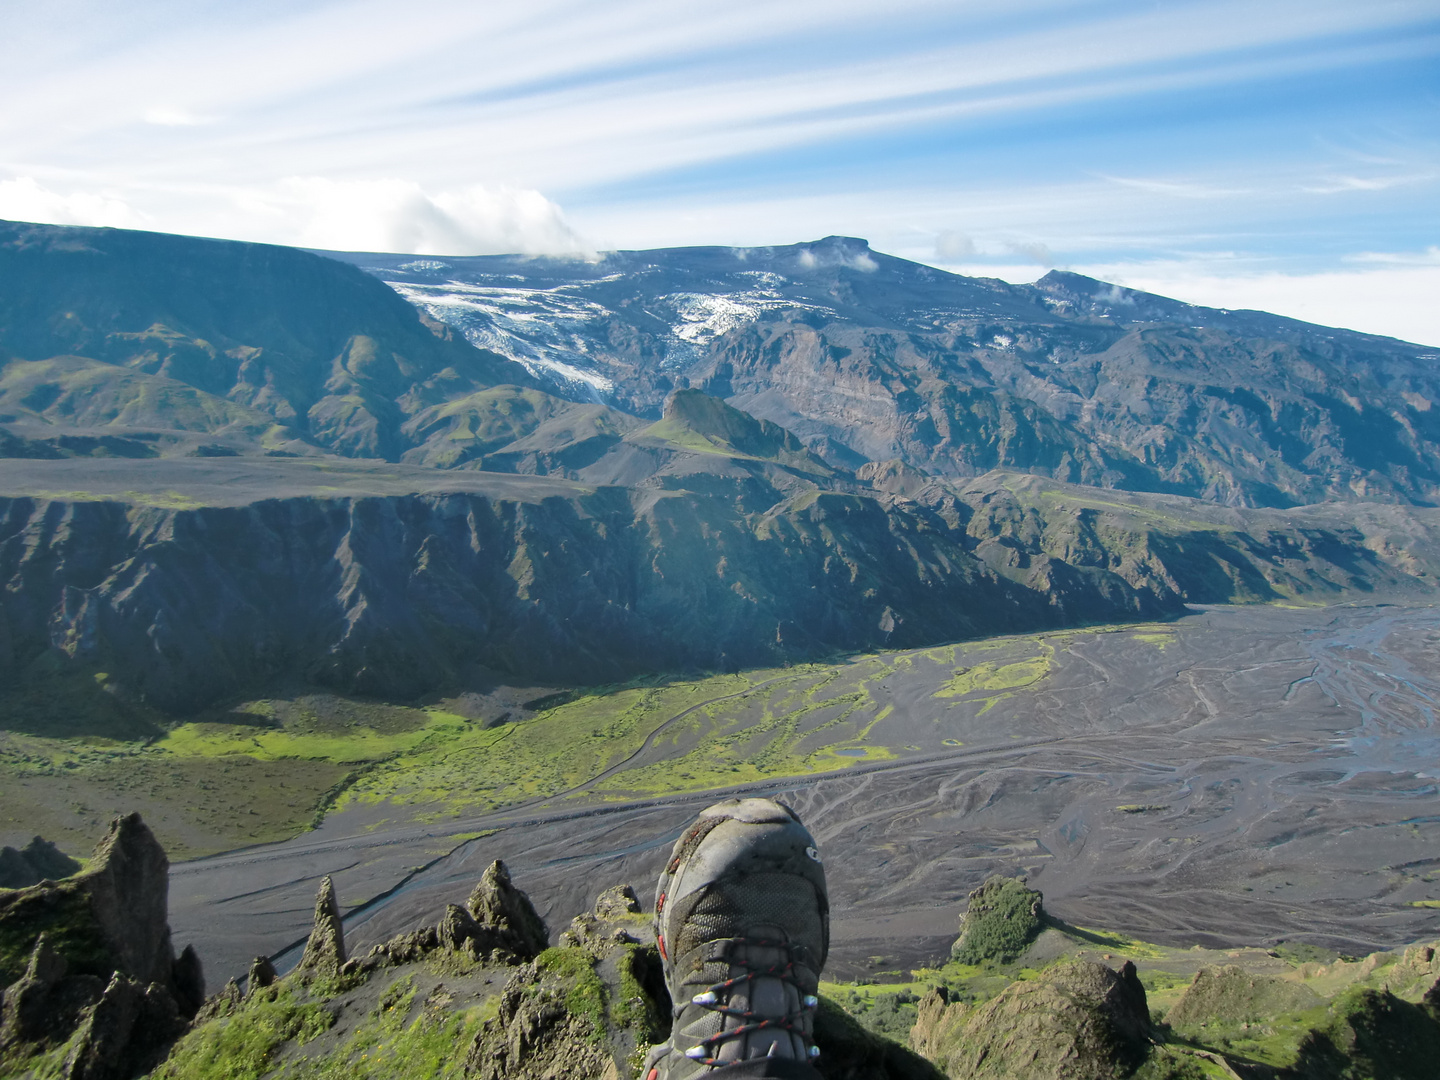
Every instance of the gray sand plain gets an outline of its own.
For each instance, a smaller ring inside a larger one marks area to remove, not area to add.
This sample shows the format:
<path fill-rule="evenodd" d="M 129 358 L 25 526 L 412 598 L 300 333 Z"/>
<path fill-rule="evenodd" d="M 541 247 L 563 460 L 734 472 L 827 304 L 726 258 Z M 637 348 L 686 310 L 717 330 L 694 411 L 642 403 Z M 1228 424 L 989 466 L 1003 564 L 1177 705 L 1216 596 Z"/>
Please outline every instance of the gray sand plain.
<path fill-rule="evenodd" d="M 990 873 L 1027 874 L 1054 913 L 1073 924 L 1111 929 L 1164 944 L 1226 948 L 1300 939 L 1357 954 L 1437 934 L 1440 911 L 1414 902 L 1440 899 L 1440 734 L 1434 714 L 1440 695 L 1440 607 L 1348 605 L 1328 608 L 1232 607 L 1201 609 L 1155 633 L 1105 627 L 1041 636 L 1055 654 L 1049 677 L 978 708 L 958 709 L 938 728 L 932 672 L 900 664 L 879 689 L 895 706 L 890 741 L 910 735 L 916 752 L 822 776 L 748 786 L 790 800 L 816 833 L 827 863 L 835 918 L 831 978 L 902 969 L 938 957 L 950 943 L 966 894 Z M 557 933 L 604 886 L 629 881 L 647 896 L 670 843 L 713 793 L 617 801 L 579 792 L 464 820 L 404 822 L 371 805 L 330 815 L 321 829 L 285 843 L 178 864 L 172 870 L 171 908 L 177 946 L 196 942 L 213 982 L 240 972 L 252 955 L 282 953 L 304 938 L 319 878 L 334 875 L 353 950 L 437 917 L 446 901 L 461 902 L 491 859 L 503 858 Z"/>

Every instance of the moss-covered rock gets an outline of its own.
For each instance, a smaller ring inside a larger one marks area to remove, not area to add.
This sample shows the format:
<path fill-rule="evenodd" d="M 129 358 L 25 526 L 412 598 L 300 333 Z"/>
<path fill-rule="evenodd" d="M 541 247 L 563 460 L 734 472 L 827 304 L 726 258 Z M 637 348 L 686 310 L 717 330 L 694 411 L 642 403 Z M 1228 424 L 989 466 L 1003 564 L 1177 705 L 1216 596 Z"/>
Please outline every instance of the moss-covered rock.
<path fill-rule="evenodd" d="M 1301 1012 L 1322 1005 L 1322 999 L 1311 989 L 1301 984 L 1270 976 L 1250 973 L 1237 965 L 1202 968 L 1179 1000 L 1166 1016 L 1166 1022 L 1175 1027 L 1182 1028 L 1210 1022 L 1256 1022 L 1281 1013 Z"/>
<path fill-rule="evenodd" d="M 1309 1033 L 1300 1044 L 1298 1059 L 1285 1075 L 1296 1080 L 1433 1080 L 1440 1072 L 1440 1021 L 1429 1008 L 1402 1000 L 1387 991 L 1363 988 L 1345 992 L 1333 1003 L 1331 1020 Z"/>
<path fill-rule="evenodd" d="M 952 947 L 952 959 L 967 964 L 1004 963 L 1018 958 L 1041 929 L 1043 921 L 1042 893 L 1027 887 L 1024 880 L 992 876 L 969 895 L 969 905 L 961 923 L 961 934 Z"/>
<path fill-rule="evenodd" d="M 912 1043 L 954 1080 L 989 1077 L 1011 1080 L 1118 1080 L 1133 1073 L 1144 1061 L 1149 1049 L 1150 1025 L 1144 990 L 1131 963 L 1117 972 L 1097 963 L 1059 964 L 1034 979 L 1016 982 L 988 1003 L 972 1009 L 960 1003 L 950 1004 L 940 992 L 923 1000 Z"/>

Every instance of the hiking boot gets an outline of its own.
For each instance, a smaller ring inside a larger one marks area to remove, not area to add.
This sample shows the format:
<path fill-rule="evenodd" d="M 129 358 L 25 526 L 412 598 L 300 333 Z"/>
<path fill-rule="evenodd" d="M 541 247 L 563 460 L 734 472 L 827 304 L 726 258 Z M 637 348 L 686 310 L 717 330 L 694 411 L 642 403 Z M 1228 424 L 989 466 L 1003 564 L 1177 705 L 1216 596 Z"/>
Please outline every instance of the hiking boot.
<path fill-rule="evenodd" d="M 670 1041 L 653 1049 L 642 1076 L 649 1080 L 688 1080 L 741 1060 L 770 1057 L 808 1064 L 819 1055 L 812 1036 L 819 975 L 827 956 L 829 939 L 828 901 L 823 869 L 813 838 L 789 808 L 768 799 L 729 799 L 707 808 L 677 841 L 656 887 L 656 934 L 674 1012 Z"/>

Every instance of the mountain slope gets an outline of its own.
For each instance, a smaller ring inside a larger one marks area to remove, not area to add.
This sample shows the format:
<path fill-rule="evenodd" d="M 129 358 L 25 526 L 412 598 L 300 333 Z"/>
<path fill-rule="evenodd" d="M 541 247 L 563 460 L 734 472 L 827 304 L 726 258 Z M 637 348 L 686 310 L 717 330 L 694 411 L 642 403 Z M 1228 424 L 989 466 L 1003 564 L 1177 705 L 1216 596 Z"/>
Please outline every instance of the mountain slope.
<path fill-rule="evenodd" d="M 0 223 L 0 359 L 7 361 L 0 382 L 0 421 L 40 431 L 59 428 L 195 432 L 218 436 L 238 452 L 261 442 L 265 448 L 301 452 L 320 447 L 346 456 L 397 458 L 409 445 L 400 429 L 406 417 L 432 404 L 501 383 L 530 383 L 525 371 L 499 355 L 474 349 L 363 274 L 294 249 L 118 230 Z"/>
<path fill-rule="evenodd" d="M 815 243 L 760 249 L 698 248 L 608 253 L 597 261 L 496 256 L 440 259 L 331 253 L 382 278 L 423 310 L 461 329 L 471 341 L 514 356 L 563 395 L 597 399 L 634 414 L 654 416 L 671 390 L 691 385 L 791 431 L 832 463 L 849 468 L 893 457 L 936 474 L 963 478 L 995 468 L 1022 469 L 1074 483 L 1189 495 L 1241 506 L 1292 506 L 1333 499 L 1433 503 L 1440 495 L 1439 350 L 1269 315 L 1201 308 L 1057 271 L 1029 287 L 958 276 L 870 251 L 864 241 L 834 236 Z"/>

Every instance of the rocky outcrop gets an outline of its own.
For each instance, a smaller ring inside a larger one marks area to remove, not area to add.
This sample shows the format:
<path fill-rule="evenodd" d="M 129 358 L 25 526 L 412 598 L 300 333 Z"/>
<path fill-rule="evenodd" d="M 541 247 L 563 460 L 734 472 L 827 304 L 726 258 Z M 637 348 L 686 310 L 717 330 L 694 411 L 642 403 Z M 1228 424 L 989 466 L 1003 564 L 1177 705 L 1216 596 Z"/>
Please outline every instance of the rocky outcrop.
<path fill-rule="evenodd" d="M 246 993 L 251 993 L 269 986 L 275 982 L 278 976 L 277 972 L 271 960 L 267 956 L 254 958 L 249 968 L 246 981 Z"/>
<path fill-rule="evenodd" d="M 500 995 L 495 1017 L 488 1020 L 469 1051 L 466 1071 L 480 1080 L 598 1080 L 618 1074 L 612 1051 L 598 1039 L 595 1020 L 572 1011 L 568 1006 L 566 990 L 559 979 L 547 979 L 532 963 L 516 970 Z"/>
<path fill-rule="evenodd" d="M 972 1010 L 935 992 L 923 1000 L 911 1044 L 952 1078 L 1004 1077 L 1013 1080 L 1122 1080 L 1145 1059 L 1149 1044 L 1150 1023 L 1145 993 L 1132 964 L 1127 961 L 1119 972 L 1095 963 L 1058 964 L 1032 980 L 1014 983 L 989 1002 Z"/>
<path fill-rule="evenodd" d="M 523 959 L 534 958 L 548 946 L 549 932 L 527 895 L 512 884 L 507 867 L 497 859 L 485 871 L 467 901 L 466 907 L 476 923 L 472 934 L 484 951 L 503 950 Z"/>
<path fill-rule="evenodd" d="M 629 885 L 619 885 L 605 890 L 597 897 L 593 907 L 593 914 L 599 919 L 613 921 L 642 913 L 642 907 L 634 888 Z"/>
<path fill-rule="evenodd" d="M 162 847 L 137 813 L 116 819 L 92 857 L 90 869 L 76 881 L 90 899 L 91 910 L 116 961 L 117 969 L 142 982 L 172 986 L 175 961 L 168 922 L 168 860 Z"/>
<path fill-rule="evenodd" d="M 29 960 L 18 978 L 9 977 L 0 999 L 0 1055 L 17 1062 L 45 1049 L 65 1045 L 61 1075 L 68 1080 L 126 1080 L 154 1064 L 200 1008 L 205 998 L 203 968 L 195 950 L 188 946 L 177 960 L 173 953 L 167 917 L 168 861 L 162 848 L 137 814 L 116 819 L 94 852 L 87 870 L 71 878 L 0 895 L 0 937 L 8 949 L 28 938 Z"/>
<path fill-rule="evenodd" d="M 1027 887 L 1024 880 L 993 876 L 969 894 L 967 909 L 961 920 L 960 935 L 952 946 L 952 958 L 962 963 L 973 964 L 1010 961 L 1020 956 L 1042 927 L 1044 916 L 1042 893 Z"/>
<path fill-rule="evenodd" d="M 114 820 L 106 837 L 98 845 L 85 872 L 61 882 L 48 882 L 13 892 L 0 893 L 0 933 L 31 934 L 26 950 L 42 931 L 49 931 L 49 944 L 65 958 L 73 973 L 107 977 L 115 969 L 146 984 L 154 983 L 173 991 L 177 986 L 177 975 L 186 988 L 182 995 L 187 1000 L 204 991 L 199 962 L 192 949 L 178 971 L 168 927 L 168 860 L 161 846 L 137 813 Z"/>
<path fill-rule="evenodd" d="M 60 880 L 81 870 L 81 863 L 60 851 L 54 843 L 36 835 L 22 850 L 7 846 L 0 848 L 0 888 L 17 889 L 37 884 L 43 880 Z"/>
<path fill-rule="evenodd" d="M 170 1044 L 185 1030 L 185 1024 L 177 1012 L 174 998 L 163 987 L 153 984 L 145 985 L 117 972 L 106 987 L 99 1001 L 86 1010 L 72 1038 L 61 1071 L 64 1080 L 128 1080 L 157 1064 Z"/>
<path fill-rule="evenodd" d="M 1166 1016 L 1165 1022 L 1177 1028 L 1213 1022 L 1259 1022 L 1278 1014 L 1303 1011 L 1321 1005 L 1322 999 L 1306 986 L 1272 976 L 1250 973 L 1237 965 L 1202 968 Z"/>
<path fill-rule="evenodd" d="M 52 1034 L 56 1018 L 52 1000 L 54 993 L 67 971 L 67 962 L 51 946 L 47 936 L 42 933 L 36 943 L 24 975 L 0 994 L 0 1050 L 25 1042 L 38 1042 Z"/>
<path fill-rule="evenodd" d="M 316 899 L 312 928 L 297 969 L 303 976 L 337 976 L 347 959 L 343 924 L 331 877 L 327 876 L 322 881 Z"/>

